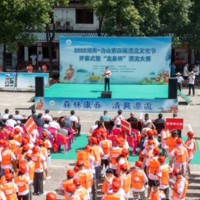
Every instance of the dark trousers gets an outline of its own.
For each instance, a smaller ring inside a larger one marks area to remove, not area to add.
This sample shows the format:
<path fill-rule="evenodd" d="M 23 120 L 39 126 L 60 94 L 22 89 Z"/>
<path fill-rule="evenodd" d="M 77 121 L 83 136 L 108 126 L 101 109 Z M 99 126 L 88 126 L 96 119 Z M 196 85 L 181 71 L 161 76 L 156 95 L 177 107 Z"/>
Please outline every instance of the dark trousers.
<path fill-rule="evenodd" d="M 159 189 L 165 193 L 167 199 L 169 199 L 169 187 L 165 189 Z"/>
<path fill-rule="evenodd" d="M 80 136 L 81 129 L 81 125 L 79 124 L 76 125 L 78 132 L 78 136 Z"/>
<path fill-rule="evenodd" d="M 108 92 L 110 89 L 110 78 L 105 78 L 105 92 L 107 87 L 108 87 Z"/>
<path fill-rule="evenodd" d="M 42 194 L 43 192 L 43 172 L 36 172 L 38 173 L 34 172 L 34 193 L 37 193 Z"/>
<path fill-rule="evenodd" d="M 182 84 L 180 83 L 178 83 L 178 90 L 180 90 L 181 92 Z"/>
<path fill-rule="evenodd" d="M 18 200 L 29 200 L 29 193 L 25 195 L 18 195 Z"/>
<path fill-rule="evenodd" d="M 193 95 L 195 95 L 195 93 L 194 84 L 189 84 L 189 96 L 191 93 L 191 88 L 193 92 Z"/>
<path fill-rule="evenodd" d="M 96 180 L 96 176 L 97 175 L 93 174 L 93 179 L 92 192 L 92 198 L 93 200 L 97 200 L 97 189 Z"/>

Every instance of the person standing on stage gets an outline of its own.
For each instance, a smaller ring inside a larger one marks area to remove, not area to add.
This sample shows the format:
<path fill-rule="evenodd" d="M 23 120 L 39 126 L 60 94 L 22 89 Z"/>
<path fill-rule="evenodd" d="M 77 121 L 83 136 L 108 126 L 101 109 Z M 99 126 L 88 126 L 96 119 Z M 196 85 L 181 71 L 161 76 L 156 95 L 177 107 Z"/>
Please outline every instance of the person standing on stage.
<path fill-rule="evenodd" d="M 179 72 L 175 75 L 177 75 L 177 80 L 178 88 L 181 92 L 182 85 L 184 81 L 184 80 Z"/>
<path fill-rule="evenodd" d="M 189 86 L 189 90 L 188 97 L 191 93 L 191 88 L 193 91 L 193 97 L 195 94 L 195 90 L 194 86 L 195 82 L 195 74 L 192 70 L 192 72 L 190 72 L 188 78 Z"/>
<path fill-rule="evenodd" d="M 105 79 L 105 92 L 106 90 L 107 85 L 108 87 L 108 92 L 110 89 L 110 80 L 111 72 L 107 66 L 106 69 L 106 70 L 104 74 L 105 78 L 104 81 Z"/>

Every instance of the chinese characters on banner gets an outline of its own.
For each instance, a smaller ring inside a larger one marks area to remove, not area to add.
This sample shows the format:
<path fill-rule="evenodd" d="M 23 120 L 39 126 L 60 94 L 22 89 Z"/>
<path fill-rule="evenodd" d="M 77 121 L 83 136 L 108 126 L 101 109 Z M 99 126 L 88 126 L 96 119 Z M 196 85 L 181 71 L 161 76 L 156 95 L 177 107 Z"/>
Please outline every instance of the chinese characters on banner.
<path fill-rule="evenodd" d="M 121 127 L 122 131 L 123 131 L 130 135 L 131 133 L 131 127 L 130 123 L 124 120 L 121 120 Z"/>
<path fill-rule="evenodd" d="M 168 129 L 173 129 L 182 130 L 183 128 L 184 123 L 183 118 L 166 118 L 165 127 Z"/>
<path fill-rule="evenodd" d="M 30 135 L 35 128 L 37 128 L 36 124 L 35 123 L 33 118 L 32 117 L 30 118 L 29 119 L 24 126 L 25 126 L 25 128 L 28 134 Z"/>

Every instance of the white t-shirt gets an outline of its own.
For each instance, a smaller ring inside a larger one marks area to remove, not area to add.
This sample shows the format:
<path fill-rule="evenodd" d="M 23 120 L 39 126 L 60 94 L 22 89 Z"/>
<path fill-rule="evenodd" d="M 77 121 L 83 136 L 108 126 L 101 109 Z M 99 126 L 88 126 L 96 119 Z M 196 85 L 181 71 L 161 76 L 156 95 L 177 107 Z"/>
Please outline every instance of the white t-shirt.
<path fill-rule="evenodd" d="M 95 130 L 98 126 L 99 125 L 94 125 L 90 127 L 89 133 L 92 133 L 94 129 Z"/>
<path fill-rule="evenodd" d="M 78 123 L 78 117 L 77 117 L 73 115 L 72 115 L 69 117 L 71 121 L 76 121 L 74 122 Z"/>
<path fill-rule="evenodd" d="M 188 76 L 189 82 L 189 84 L 194 84 L 195 80 L 195 75 L 190 76 L 192 75 Z"/>
<path fill-rule="evenodd" d="M 107 71 L 105 71 L 105 73 L 109 73 L 109 75 L 105 75 L 106 78 L 110 78 L 111 74 L 111 71 L 109 70 Z"/>
<path fill-rule="evenodd" d="M 38 61 L 42 61 L 43 60 L 43 56 L 44 55 L 40 54 L 38 56 Z"/>
<path fill-rule="evenodd" d="M 31 55 L 30 57 L 32 61 L 36 61 L 37 56 L 35 55 Z"/>
<path fill-rule="evenodd" d="M 49 127 L 55 128 L 56 129 L 60 129 L 60 126 L 58 122 L 54 121 L 53 121 L 49 123 Z"/>
<path fill-rule="evenodd" d="M 6 200 L 6 196 L 5 196 L 4 192 L 0 191 L 1 200 Z"/>
<path fill-rule="evenodd" d="M 186 146 L 189 148 L 187 149 L 193 150 L 194 148 L 194 143 L 188 140 L 186 143 Z M 192 151 L 191 155 L 192 156 L 188 158 L 191 159 L 194 157 L 194 153 L 196 152 Z"/>
<path fill-rule="evenodd" d="M 13 119 L 18 120 L 20 119 L 24 119 L 25 118 L 20 115 L 13 115 Z"/>
<path fill-rule="evenodd" d="M 199 75 L 199 66 L 196 66 L 193 70 L 195 73 L 195 75 Z"/>
<path fill-rule="evenodd" d="M 166 140 L 165 140 L 167 135 L 166 134 L 165 130 L 162 130 L 161 133 L 162 142 L 161 143 L 161 148 L 164 149 L 168 149 L 168 146 L 166 144 Z"/>
<path fill-rule="evenodd" d="M 180 83 L 185 80 L 180 76 L 177 76 L 177 80 L 179 84 Z"/>
<path fill-rule="evenodd" d="M 188 68 L 189 67 L 185 66 L 184 65 L 183 76 L 188 76 Z"/>
<path fill-rule="evenodd" d="M 6 122 L 6 125 L 9 126 L 13 127 L 18 123 L 16 121 L 12 119 L 8 119 Z"/>
<path fill-rule="evenodd" d="M 8 119 L 9 114 L 2 114 L 1 117 L 1 119 Z"/>
<path fill-rule="evenodd" d="M 44 119 L 48 119 L 50 123 L 51 121 L 52 123 L 52 118 L 49 114 L 45 114 L 41 117 Z"/>

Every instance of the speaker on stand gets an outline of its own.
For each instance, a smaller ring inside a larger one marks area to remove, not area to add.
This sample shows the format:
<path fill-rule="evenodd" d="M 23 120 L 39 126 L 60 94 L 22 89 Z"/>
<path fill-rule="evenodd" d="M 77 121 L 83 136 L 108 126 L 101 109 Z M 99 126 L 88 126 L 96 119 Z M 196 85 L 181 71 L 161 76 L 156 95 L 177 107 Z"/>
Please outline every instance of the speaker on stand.
<path fill-rule="evenodd" d="M 168 98 L 171 99 L 177 99 L 177 78 L 169 78 L 169 83 L 168 87 L 169 85 L 168 92 Z"/>
<path fill-rule="evenodd" d="M 101 94 L 101 98 L 111 98 L 112 95 L 111 91 L 102 91 Z"/>
<path fill-rule="evenodd" d="M 35 96 L 38 97 L 43 97 L 44 95 L 44 77 L 35 77 Z"/>

